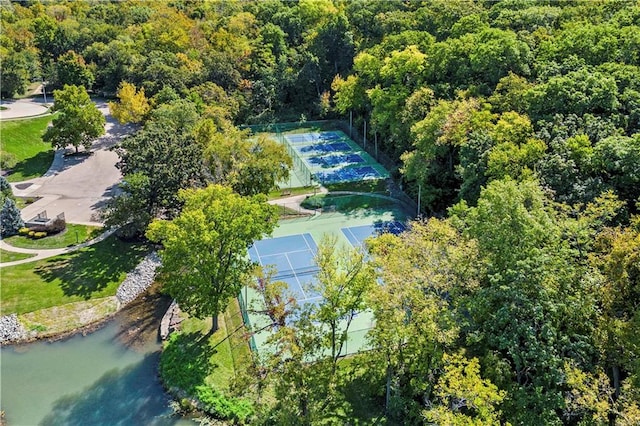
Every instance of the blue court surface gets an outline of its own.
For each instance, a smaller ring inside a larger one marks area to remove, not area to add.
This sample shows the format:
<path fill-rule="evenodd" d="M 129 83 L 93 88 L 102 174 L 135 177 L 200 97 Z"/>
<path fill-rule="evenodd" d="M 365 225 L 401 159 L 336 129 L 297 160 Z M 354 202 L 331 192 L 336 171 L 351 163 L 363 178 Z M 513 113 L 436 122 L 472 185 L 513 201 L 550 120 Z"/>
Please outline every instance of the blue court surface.
<path fill-rule="evenodd" d="M 307 155 L 315 153 L 325 153 L 340 152 L 344 152 L 353 151 L 350 145 L 344 142 L 336 142 L 332 143 L 322 143 L 299 147 L 294 148 L 301 153 Z"/>
<path fill-rule="evenodd" d="M 317 250 L 317 246 L 310 233 L 300 234 L 257 241 L 249 250 L 250 259 L 265 267 L 272 266 L 275 270 L 272 281 L 282 281 L 286 282 L 292 295 L 299 304 L 313 303 L 319 299 L 319 295 L 309 290 L 309 286 L 318 270 L 314 260 Z"/>
<path fill-rule="evenodd" d="M 352 181 L 372 179 L 379 179 L 383 177 L 377 170 L 370 166 L 364 166 L 362 167 L 357 167 L 340 169 L 326 172 L 320 172 L 316 174 L 319 180 L 324 184 L 328 183 Z"/>
<path fill-rule="evenodd" d="M 341 228 L 341 230 L 352 246 L 357 247 L 362 246 L 364 241 L 368 238 L 373 236 L 377 236 L 383 233 L 391 233 L 397 235 L 406 230 L 406 226 L 400 222 L 397 221 L 393 222 L 379 222 L 369 225 Z"/>
<path fill-rule="evenodd" d="M 324 167 L 335 167 L 339 165 L 347 165 L 361 163 L 365 161 L 360 155 L 352 153 L 353 154 L 344 154 L 326 155 L 307 158 L 308 162 L 314 165 L 318 165 Z"/>

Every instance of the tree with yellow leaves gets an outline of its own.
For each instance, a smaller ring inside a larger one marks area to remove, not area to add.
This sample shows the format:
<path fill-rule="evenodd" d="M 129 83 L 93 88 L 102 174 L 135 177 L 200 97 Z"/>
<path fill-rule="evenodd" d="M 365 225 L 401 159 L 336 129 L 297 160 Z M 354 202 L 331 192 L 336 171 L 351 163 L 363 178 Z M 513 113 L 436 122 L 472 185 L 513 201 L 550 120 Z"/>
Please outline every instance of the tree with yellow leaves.
<path fill-rule="evenodd" d="M 121 123 L 140 123 L 151 109 L 143 87 L 137 92 L 135 85 L 123 81 L 120 85 L 117 95 L 119 102 L 109 102 L 109 108 L 112 115 Z"/>

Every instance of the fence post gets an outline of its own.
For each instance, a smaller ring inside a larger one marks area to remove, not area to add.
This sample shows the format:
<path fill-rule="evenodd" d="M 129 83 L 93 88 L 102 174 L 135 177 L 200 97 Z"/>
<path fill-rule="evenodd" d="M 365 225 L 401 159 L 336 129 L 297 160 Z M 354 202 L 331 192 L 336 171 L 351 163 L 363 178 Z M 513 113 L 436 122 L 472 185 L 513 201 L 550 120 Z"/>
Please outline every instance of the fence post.
<path fill-rule="evenodd" d="M 374 139 L 375 151 L 375 155 L 376 161 L 380 161 L 378 159 L 378 149 L 377 136 L 377 132 L 378 131 L 374 132 Z"/>
<path fill-rule="evenodd" d="M 366 150 L 366 142 L 367 142 L 366 138 L 367 130 L 366 131 L 367 126 L 366 119 L 364 122 L 364 128 L 363 141 L 363 145 L 365 152 Z"/>

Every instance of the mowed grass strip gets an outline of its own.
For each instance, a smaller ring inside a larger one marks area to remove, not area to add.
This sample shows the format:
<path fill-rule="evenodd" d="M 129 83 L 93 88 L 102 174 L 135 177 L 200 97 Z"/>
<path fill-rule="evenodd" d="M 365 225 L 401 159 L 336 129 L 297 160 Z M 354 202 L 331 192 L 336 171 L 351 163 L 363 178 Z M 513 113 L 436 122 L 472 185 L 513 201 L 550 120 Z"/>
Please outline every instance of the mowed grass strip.
<path fill-rule="evenodd" d="M 35 256 L 35 254 L 22 253 L 18 253 L 4 250 L 5 249 L 0 249 L 0 263 L 4 263 L 16 261 L 26 259 Z"/>
<path fill-rule="evenodd" d="M 0 274 L 1 285 L 0 290 L 0 309 L 3 315 L 14 313 L 21 314 L 73 302 L 113 296 L 128 272 L 132 271 L 149 251 L 146 245 L 138 243 L 125 243 L 112 236 L 103 241 L 75 252 L 35 262 L 2 268 Z"/>
<path fill-rule="evenodd" d="M 15 247 L 33 249 L 45 249 L 62 248 L 85 242 L 96 237 L 100 234 L 102 228 L 93 226 L 73 224 L 67 224 L 67 229 L 57 234 L 38 239 L 33 239 L 26 236 L 17 235 L 5 238 L 5 242 L 10 245 Z"/>
<path fill-rule="evenodd" d="M 7 177 L 8 182 L 18 182 L 41 176 L 47 171 L 53 161 L 54 151 L 51 145 L 42 141 L 42 136 L 54 116 L 45 116 L 24 120 L 4 121 L 0 122 L 1 145 L 0 149 L 4 152 L 14 155 L 17 163 L 11 170 L 11 172 Z"/>

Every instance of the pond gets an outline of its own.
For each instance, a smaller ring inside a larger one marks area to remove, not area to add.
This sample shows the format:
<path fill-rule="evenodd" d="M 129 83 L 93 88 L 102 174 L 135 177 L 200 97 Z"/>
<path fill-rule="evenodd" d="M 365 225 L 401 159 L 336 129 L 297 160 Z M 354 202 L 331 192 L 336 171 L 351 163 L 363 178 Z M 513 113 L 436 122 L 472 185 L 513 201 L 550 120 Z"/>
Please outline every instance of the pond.
<path fill-rule="evenodd" d="M 160 350 L 157 328 L 161 314 L 168 302 L 158 295 L 150 294 L 135 301 L 99 330 L 86 335 L 79 335 L 56 342 L 37 342 L 24 345 L 3 347 L 0 351 L 0 398 L 7 425 L 193 425 L 194 422 L 174 415 L 169 405 L 170 399 L 164 392 L 157 376 L 157 369 Z"/>

